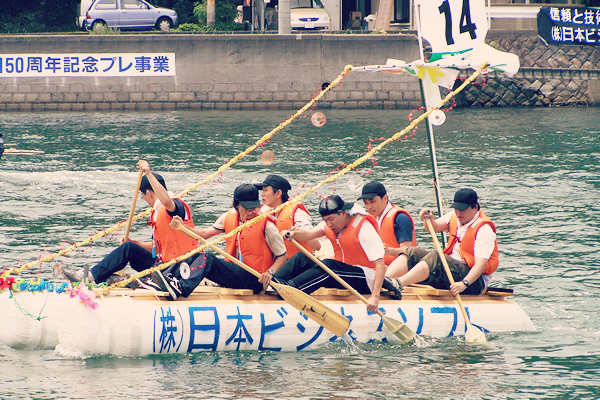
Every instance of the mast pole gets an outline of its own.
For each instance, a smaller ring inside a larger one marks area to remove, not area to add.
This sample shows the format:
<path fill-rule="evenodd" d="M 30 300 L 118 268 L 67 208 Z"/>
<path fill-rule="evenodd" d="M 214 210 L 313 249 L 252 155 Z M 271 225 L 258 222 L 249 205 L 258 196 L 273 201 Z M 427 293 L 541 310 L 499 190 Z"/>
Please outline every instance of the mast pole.
<path fill-rule="evenodd" d="M 440 188 L 440 182 L 439 178 L 435 147 L 435 143 L 433 133 L 433 127 L 430 116 L 426 118 L 427 123 L 426 126 L 432 166 L 433 174 L 434 189 L 435 191 L 438 210 L 438 216 L 442 216 L 444 213 Z M 416 19 L 418 40 L 421 62 L 425 63 L 420 22 L 420 4 L 415 1 Z M 422 99 L 423 106 L 428 109 L 427 92 L 425 89 L 423 79 L 419 79 L 419 83 Z M 442 232 L 442 244 L 445 248 L 446 242 L 446 236 L 445 232 Z"/>

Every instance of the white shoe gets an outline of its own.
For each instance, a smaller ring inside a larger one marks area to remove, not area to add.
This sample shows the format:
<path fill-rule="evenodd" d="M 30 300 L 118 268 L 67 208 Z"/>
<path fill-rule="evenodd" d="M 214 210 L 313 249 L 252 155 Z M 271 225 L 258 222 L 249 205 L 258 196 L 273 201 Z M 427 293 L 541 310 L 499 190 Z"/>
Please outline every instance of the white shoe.
<path fill-rule="evenodd" d="M 84 270 L 80 269 L 76 270 L 72 270 L 64 267 L 61 267 L 61 272 L 63 276 L 71 282 L 80 282 L 84 281 L 86 277 L 84 277 Z M 93 284 L 95 283 L 94 278 L 91 272 L 88 272 L 88 277 L 87 275 L 88 281 L 89 283 Z"/>

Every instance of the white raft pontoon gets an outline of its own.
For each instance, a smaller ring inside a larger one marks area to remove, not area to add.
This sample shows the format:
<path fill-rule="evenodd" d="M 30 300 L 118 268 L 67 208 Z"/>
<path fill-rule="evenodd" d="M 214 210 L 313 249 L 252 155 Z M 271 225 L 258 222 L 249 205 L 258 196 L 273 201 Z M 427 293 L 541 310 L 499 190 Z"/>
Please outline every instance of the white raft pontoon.
<path fill-rule="evenodd" d="M 387 331 L 377 314 L 368 313 L 364 304 L 356 299 L 346 290 L 322 289 L 312 294 L 315 299 L 350 319 L 350 328 L 344 338 L 337 337 L 273 294 L 254 295 L 248 290 L 236 290 L 201 286 L 187 299 L 183 298 L 173 301 L 165 300 L 166 293 L 143 290 L 115 289 L 109 294 L 99 294 L 95 301 L 98 307 L 94 309 L 82 305 L 81 300 L 66 293 L 46 292 L 37 293 L 4 291 L 0 296 L 0 341 L 13 349 L 55 349 L 63 354 L 90 355 L 139 356 L 206 351 L 251 350 L 298 351 L 341 340 L 353 340 L 361 343 L 380 342 L 402 343 L 396 336 Z M 410 287 L 405 289 L 402 300 L 394 300 L 382 294 L 380 308 L 389 317 L 402 321 L 419 335 L 439 338 L 465 334 L 466 327 L 459 308 L 450 292 L 426 287 Z M 536 330 L 530 319 L 517 303 L 509 299 L 511 292 L 490 291 L 487 295 L 464 296 L 463 300 L 472 323 L 485 332 L 497 333 Z"/>

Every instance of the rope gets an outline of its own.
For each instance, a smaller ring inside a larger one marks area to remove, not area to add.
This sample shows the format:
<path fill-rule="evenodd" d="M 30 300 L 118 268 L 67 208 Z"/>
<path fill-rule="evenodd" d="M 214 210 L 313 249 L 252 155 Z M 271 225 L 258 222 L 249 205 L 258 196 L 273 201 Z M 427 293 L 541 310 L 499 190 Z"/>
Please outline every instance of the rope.
<path fill-rule="evenodd" d="M 451 92 L 435 107 L 426 112 L 421 115 L 405 128 L 384 141 L 353 162 L 337 173 L 328 177 L 316 185 L 308 189 L 307 191 L 268 211 L 239 226 L 230 232 L 200 246 L 183 255 L 163 264 L 161 264 L 133 275 L 129 278 L 114 284 L 108 287 L 109 291 L 116 287 L 123 287 L 137 278 L 140 278 L 156 271 L 165 269 L 207 248 L 236 234 L 240 231 L 261 221 L 271 215 L 280 211 L 287 206 L 299 202 L 326 184 L 332 182 L 366 161 L 388 144 L 397 140 L 407 133 L 426 118 L 434 111 L 438 109 L 460 92 L 469 84 L 479 76 L 489 64 L 485 63 L 477 70 L 462 84 L 455 90 Z"/>
<path fill-rule="evenodd" d="M 200 186 L 209 182 L 216 176 L 234 164 L 242 158 L 270 139 L 278 132 L 284 128 L 310 108 L 318 101 L 331 89 L 339 85 L 344 78 L 351 72 L 352 65 L 346 65 L 343 72 L 335 79 L 330 84 L 303 107 L 270 132 L 266 134 L 252 145 L 223 165 L 213 173 L 206 178 L 180 193 L 178 197 L 183 197 L 190 192 Z M 128 223 L 125 220 L 81 242 L 76 243 L 68 248 L 36 260 L 21 267 L 11 269 L 3 273 L 0 277 L 5 277 L 12 274 L 17 274 L 34 266 L 46 261 L 50 261 L 71 251 L 91 243 L 100 238 L 108 234 L 120 229 Z M 137 220 L 145 216 L 150 215 L 153 209 L 149 208 L 133 217 L 133 221 Z"/>

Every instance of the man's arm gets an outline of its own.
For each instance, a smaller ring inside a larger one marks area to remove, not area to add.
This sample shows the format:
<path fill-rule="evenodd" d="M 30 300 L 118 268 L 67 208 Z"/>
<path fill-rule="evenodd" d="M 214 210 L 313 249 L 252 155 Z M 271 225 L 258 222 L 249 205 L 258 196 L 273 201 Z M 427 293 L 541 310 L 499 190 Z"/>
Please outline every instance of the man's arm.
<path fill-rule="evenodd" d="M 475 262 L 474 266 L 470 269 L 469 273 L 462 279 L 466 279 L 470 284 L 476 281 L 481 275 L 485 269 L 487 265 L 488 259 L 475 257 Z M 450 289 L 453 295 L 457 295 L 464 291 L 467 287 L 462 281 L 458 281 L 451 285 Z"/>
<path fill-rule="evenodd" d="M 290 230 L 281 230 L 281 236 L 287 240 L 291 240 L 292 238 L 298 241 L 307 242 L 311 240 L 321 238 L 319 237 L 325 236 L 325 232 L 318 226 L 312 228 L 308 230 L 304 230 L 299 228 L 295 226 L 290 227 Z"/>
<path fill-rule="evenodd" d="M 300 208 L 295 211 L 294 218 L 294 225 L 304 230 L 308 230 L 312 228 L 312 218 L 307 212 Z M 313 239 L 306 242 L 312 250 L 320 250 L 321 244 L 318 239 Z"/>
<path fill-rule="evenodd" d="M 265 240 L 274 257 L 274 261 L 269 270 L 263 273 L 259 279 L 259 282 L 263 283 L 265 286 L 269 284 L 275 272 L 277 272 L 285 263 L 288 259 L 285 246 L 283 239 L 274 223 L 267 221 L 265 228 Z"/>
<path fill-rule="evenodd" d="M 476 281 L 481 276 L 487 265 L 488 260 L 491 256 L 496 243 L 496 235 L 488 224 L 480 228 L 477 234 L 474 247 L 475 263 L 468 273 L 463 279 L 466 279 L 470 284 Z M 462 282 L 455 282 L 455 284 L 451 286 L 451 291 L 455 295 L 464 291 L 467 287 Z"/>
<path fill-rule="evenodd" d="M 202 229 L 198 228 L 187 227 L 192 231 L 203 238 L 207 239 L 222 233 L 225 231 L 218 230 L 212 226 L 207 228 Z M 174 216 L 170 223 L 170 227 L 177 230 L 180 224 L 183 225 L 182 219 L 178 216 Z"/>
<path fill-rule="evenodd" d="M 399 247 L 387 247 L 384 243 L 385 251 L 385 255 L 390 255 L 394 257 L 398 256 L 402 248 L 412 246 L 413 226 L 410 218 L 403 213 L 399 212 L 396 216 L 394 220 L 394 234 L 398 243 L 399 243 Z"/>
<path fill-rule="evenodd" d="M 145 249 L 150 252 L 152 252 L 153 247 L 153 243 L 152 241 L 148 242 L 144 242 L 137 240 L 129 238 L 128 241 L 133 243 Z"/>
<path fill-rule="evenodd" d="M 175 204 L 169 195 L 166 189 L 162 186 L 151 172 L 149 163 L 141 159 L 138 163 L 139 168 L 142 170 L 151 185 L 154 192 L 163 205 L 168 211 L 173 212 L 176 208 Z"/>
<path fill-rule="evenodd" d="M 435 219 L 433 213 L 429 209 L 425 208 L 419 212 L 419 218 L 424 221 L 424 226 L 427 232 L 429 232 L 428 226 L 425 222 L 425 219 L 429 219 L 433 227 L 435 232 L 448 231 L 448 225 L 442 217 Z"/>
<path fill-rule="evenodd" d="M 386 270 L 387 267 L 384 263 L 383 259 L 379 259 L 374 261 L 376 266 L 375 276 L 372 293 L 368 300 L 367 309 L 371 312 L 375 313 L 378 307 L 382 285 Z"/>
<path fill-rule="evenodd" d="M 358 236 L 359 242 L 368 259 L 375 264 L 375 275 L 372 292 L 367 304 L 367 309 L 371 312 L 376 312 L 379 302 L 380 294 L 385 274 L 387 268 L 383 260 L 384 252 L 383 243 L 374 226 L 367 222 L 364 222 L 361 227 Z"/>

